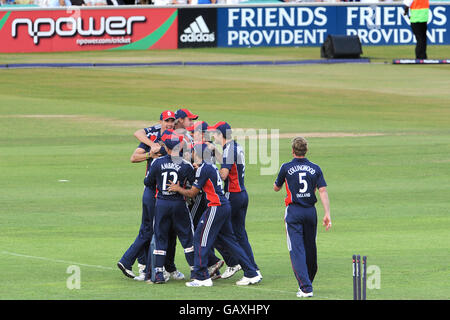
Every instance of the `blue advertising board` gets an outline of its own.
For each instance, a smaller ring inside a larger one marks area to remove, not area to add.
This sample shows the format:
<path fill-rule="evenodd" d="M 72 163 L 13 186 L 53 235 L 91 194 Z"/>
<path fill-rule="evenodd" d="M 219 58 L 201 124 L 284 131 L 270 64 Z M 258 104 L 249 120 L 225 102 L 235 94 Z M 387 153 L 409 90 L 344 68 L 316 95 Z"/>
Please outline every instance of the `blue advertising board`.
<path fill-rule="evenodd" d="M 329 5 L 309 6 L 270 6 L 230 7 L 218 8 L 217 26 L 218 46 L 223 47 L 285 46 L 321 46 L 328 34 L 337 35 L 358 35 L 363 45 L 390 45 L 415 44 L 415 39 L 411 30 L 408 17 L 403 15 L 403 9 L 401 5 L 377 5 L 365 5 L 333 6 Z M 429 44 L 450 44 L 450 4 L 438 4 L 430 6 L 430 15 L 427 34 Z"/>

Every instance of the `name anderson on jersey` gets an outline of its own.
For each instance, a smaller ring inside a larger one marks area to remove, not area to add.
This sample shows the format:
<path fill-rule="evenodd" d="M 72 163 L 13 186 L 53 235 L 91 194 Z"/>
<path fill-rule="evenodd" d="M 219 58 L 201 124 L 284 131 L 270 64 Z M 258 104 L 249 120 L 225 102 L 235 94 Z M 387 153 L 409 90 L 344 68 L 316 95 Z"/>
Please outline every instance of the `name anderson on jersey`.
<path fill-rule="evenodd" d="M 181 167 L 177 164 L 173 163 L 164 163 L 162 164 L 161 165 L 161 170 L 165 170 L 170 169 L 176 170 L 177 172 L 179 171 Z"/>
<path fill-rule="evenodd" d="M 316 171 L 314 169 L 307 165 L 297 165 L 295 166 L 290 168 L 287 172 L 289 175 L 293 175 L 295 173 L 299 171 L 304 171 L 308 172 L 312 175 L 314 175 Z"/>

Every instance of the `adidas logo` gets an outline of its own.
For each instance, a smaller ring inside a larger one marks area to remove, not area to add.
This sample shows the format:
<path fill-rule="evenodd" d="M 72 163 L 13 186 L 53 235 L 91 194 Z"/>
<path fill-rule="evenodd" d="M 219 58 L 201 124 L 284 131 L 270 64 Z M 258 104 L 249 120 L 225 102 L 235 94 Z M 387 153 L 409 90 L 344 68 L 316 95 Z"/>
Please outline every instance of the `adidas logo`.
<path fill-rule="evenodd" d="M 180 37 L 181 42 L 215 42 L 215 36 L 214 32 L 211 33 L 202 16 L 198 16 L 189 26 L 189 27 L 185 29 L 183 33 Z"/>

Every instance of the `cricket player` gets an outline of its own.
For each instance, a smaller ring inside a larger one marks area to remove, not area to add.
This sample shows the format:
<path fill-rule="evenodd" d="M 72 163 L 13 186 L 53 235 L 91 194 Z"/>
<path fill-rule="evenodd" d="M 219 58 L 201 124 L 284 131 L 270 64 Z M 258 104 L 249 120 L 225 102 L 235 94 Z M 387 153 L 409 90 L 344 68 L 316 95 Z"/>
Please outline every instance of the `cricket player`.
<path fill-rule="evenodd" d="M 142 221 L 138 235 L 134 242 L 124 254 L 117 265 L 124 275 L 130 278 L 141 281 L 145 280 L 145 274 L 148 274 L 148 262 L 151 257 L 148 253 L 150 241 L 153 235 L 153 222 L 155 203 L 155 190 L 145 185 L 142 201 Z M 168 110 L 161 113 L 160 118 L 160 123 L 155 126 L 143 129 L 146 134 L 146 138 L 151 142 L 152 146 L 146 144 L 141 142 L 138 147 L 131 156 L 131 163 L 137 163 L 147 161 L 146 176 L 148 176 L 151 163 L 153 159 L 165 154 L 165 150 L 160 148 L 159 141 L 161 137 L 161 133 L 168 129 L 173 129 L 175 118 L 174 112 Z M 174 262 L 175 249 L 176 243 L 176 236 L 174 235 L 169 246 L 166 264 L 166 269 L 174 279 L 184 279 L 184 275 L 176 269 Z M 140 272 L 139 276 L 134 275 L 132 267 L 137 258 L 138 259 Z"/>
<path fill-rule="evenodd" d="M 175 129 L 181 128 L 185 129 L 192 126 L 194 122 L 193 121 L 198 119 L 199 116 L 192 113 L 190 110 L 186 109 L 178 109 L 175 113 L 176 120 L 175 125 Z"/>
<path fill-rule="evenodd" d="M 247 233 L 245 229 L 245 222 L 249 199 L 244 183 L 245 175 L 245 157 L 243 149 L 236 141 L 231 138 L 232 131 L 231 127 L 228 123 L 221 121 L 208 129 L 214 132 L 215 142 L 223 146 L 223 152 L 220 173 L 221 178 L 225 183 L 224 189 L 227 198 L 229 199 L 232 211 L 231 214 L 231 221 L 234 233 L 240 245 L 244 250 L 249 258 L 254 268 L 258 271 L 258 275 L 262 276 L 254 259 L 253 251 L 249 242 Z M 235 258 L 224 251 L 218 246 L 219 251 L 221 252 L 228 267 L 221 276 L 223 278 L 228 278 L 232 276 L 241 269 Z"/>
<path fill-rule="evenodd" d="M 245 252 L 240 246 L 234 235 L 230 220 L 231 210 L 228 199 L 225 197 L 218 168 L 207 159 L 202 156 L 208 147 L 206 144 L 198 144 L 194 146 L 194 156 L 195 162 L 198 166 L 195 177 L 196 178 L 191 189 L 185 189 L 181 187 L 179 183 L 171 183 L 168 190 L 177 192 L 187 197 L 193 197 L 197 195 L 201 189 L 206 193 L 206 197 L 208 201 L 208 207 L 203 214 L 198 225 L 194 235 L 194 252 L 195 250 L 193 280 L 185 284 L 189 287 L 212 286 L 213 284 L 208 271 L 208 255 L 216 240 L 220 240 L 232 253 L 236 258 L 244 271 L 244 277 L 235 283 L 238 285 L 244 285 L 255 284 L 261 281 L 261 277 L 257 273 Z"/>
<path fill-rule="evenodd" d="M 178 193 L 168 191 L 168 185 L 169 181 L 178 182 L 185 186 L 188 181 L 192 185 L 195 176 L 194 169 L 191 163 L 180 157 L 180 153 L 184 139 L 183 135 L 179 135 L 172 130 L 167 130 L 163 132 L 161 139 L 164 145 L 167 155 L 157 158 L 152 162 L 149 176 L 146 179 L 146 184 L 152 187 L 156 190 L 156 207 L 154 223 L 155 247 L 153 254 L 155 261 L 155 283 L 165 283 L 163 268 L 165 262 L 169 236 L 169 232 L 173 227 L 184 249 L 187 262 L 192 269 L 194 264 L 193 227 L 188 208 L 184 197 Z"/>
<path fill-rule="evenodd" d="M 194 145 L 206 143 L 208 146 L 207 152 L 202 156 L 207 157 L 210 163 L 215 163 L 215 152 L 214 145 L 211 140 L 210 142 L 208 128 L 209 126 L 207 122 L 203 121 L 196 121 L 193 126 L 187 128 L 188 131 L 193 132 Z M 200 191 L 194 199 L 194 201 L 190 209 L 191 218 L 192 218 L 194 226 L 194 230 L 196 229 L 201 217 L 203 213 L 207 208 L 207 204 L 206 193 L 200 190 Z M 224 261 L 220 259 L 216 256 L 214 252 L 214 248 L 212 248 L 210 254 L 208 258 L 208 270 L 212 280 L 218 279 L 221 277 L 220 270 L 224 264 Z"/>
<path fill-rule="evenodd" d="M 331 228 L 331 224 L 329 200 L 324 177 L 321 168 L 317 165 L 309 161 L 305 156 L 308 150 L 308 144 L 305 138 L 297 137 L 292 140 L 292 150 L 293 160 L 282 165 L 279 173 L 273 188 L 277 193 L 285 183 L 287 195 L 285 201 L 286 208 L 285 213 L 285 222 L 287 239 L 287 243 L 293 270 L 299 286 L 297 297 L 313 297 L 313 291 L 312 283 L 317 271 L 317 253 L 316 244 L 317 216 L 315 206 L 317 200 L 315 194 L 317 188 L 325 211 L 323 223 L 327 231 Z"/>
<path fill-rule="evenodd" d="M 176 120 L 175 121 L 175 131 L 179 134 L 183 135 L 186 142 L 182 151 L 181 150 L 181 154 L 185 160 L 192 162 L 192 152 L 191 150 L 193 146 L 194 142 L 193 138 L 189 132 L 188 128 L 193 126 L 193 121 L 198 119 L 198 115 L 193 114 L 190 110 L 186 109 L 178 109 L 175 113 Z"/>
<path fill-rule="evenodd" d="M 195 198 L 190 212 L 194 224 L 194 228 L 196 227 L 201 216 L 205 209 L 206 209 L 207 201 L 204 193 L 200 191 L 200 192 Z M 204 121 L 195 122 L 193 126 L 186 128 L 191 132 L 193 132 L 193 145 L 197 144 L 201 144 L 205 142 L 204 140 L 204 136 L 208 129 L 208 124 Z M 211 159 L 211 163 L 215 163 L 215 161 Z"/>

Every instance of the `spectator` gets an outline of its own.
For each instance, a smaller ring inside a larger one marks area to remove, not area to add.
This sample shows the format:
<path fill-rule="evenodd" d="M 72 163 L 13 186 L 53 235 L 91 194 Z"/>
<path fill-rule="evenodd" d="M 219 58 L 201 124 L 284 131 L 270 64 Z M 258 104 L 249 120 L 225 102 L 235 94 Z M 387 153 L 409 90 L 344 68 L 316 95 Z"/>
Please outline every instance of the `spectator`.
<path fill-rule="evenodd" d="M 71 6 L 71 4 L 70 0 L 50 0 L 49 3 L 50 5 L 48 6 L 53 7 L 67 7 Z"/>
<path fill-rule="evenodd" d="M 218 0 L 188 0 L 189 2 L 189 4 L 216 4 L 216 1 Z"/>
<path fill-rule="evenodd" d="M 107 4 L 106 0 L 84 0 L 85 4 L 88 6 L 106 6 Z"/>
<path fill-rule="evenodd" d="M 36 0 L 35 3 L 37 5 L 41 7 L 67 7 L 71 6 L 71 4 L 70 0 Z"/>
<path fill-rule="evenodd" d="M 175 0 L 153 0 L 153 4 L 157 6 L 162 6 L 176 4 Z"/>
<path fill-rule="evenodd" d="M 107 0 L 107 5 L 117 6 L 121 5 L 125 5 L 125 2 L 122 0 Z"/>
<path fill-rule="evenodd" d="M 86 5 L 84 1 L 85 0 L 70 0 L 72 6 L 84 6 Z"/>

